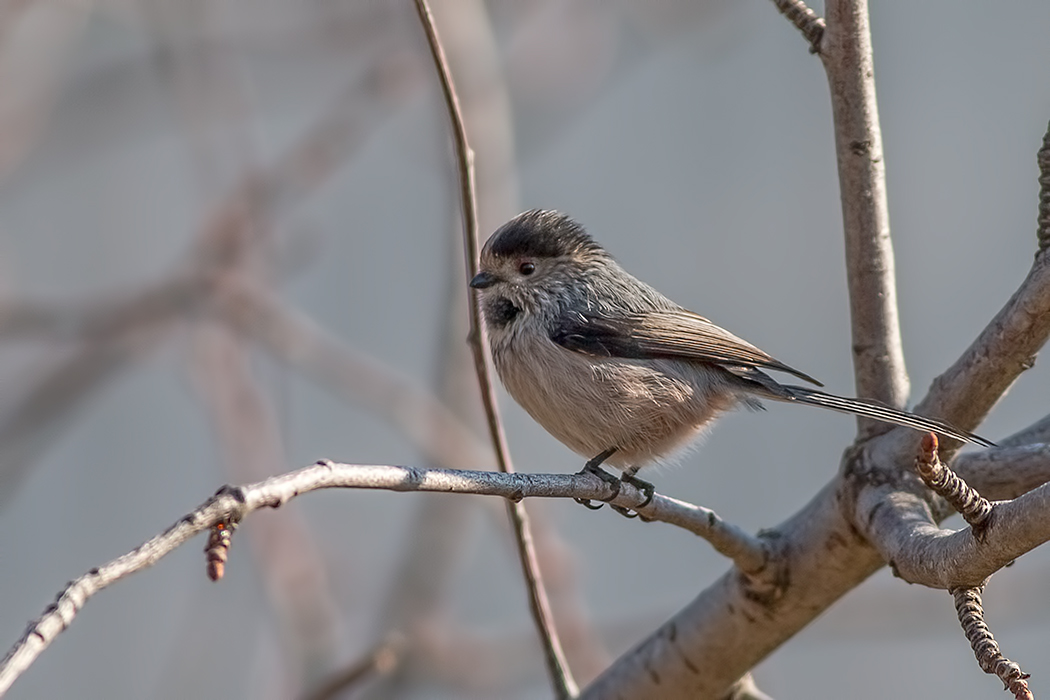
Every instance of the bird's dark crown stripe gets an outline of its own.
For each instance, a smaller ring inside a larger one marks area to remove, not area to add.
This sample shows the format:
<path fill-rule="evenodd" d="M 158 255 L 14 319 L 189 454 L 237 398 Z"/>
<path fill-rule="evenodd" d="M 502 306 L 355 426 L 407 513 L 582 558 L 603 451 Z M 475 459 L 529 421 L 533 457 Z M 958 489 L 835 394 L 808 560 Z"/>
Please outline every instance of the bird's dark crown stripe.
<path fill-rule="evenodd" d="M 502 257 L 524 256 L 542 258 L 550 258 L 569 255 L 573 253 L 585 251 L 600 253 L 605 251 L 586 233 L 582 226 L 567 216 L 556 211 L 532 210 L 519 215 L 504 225 L 493 234 L 489 244 L 489 251 L 494 255 Z"/>

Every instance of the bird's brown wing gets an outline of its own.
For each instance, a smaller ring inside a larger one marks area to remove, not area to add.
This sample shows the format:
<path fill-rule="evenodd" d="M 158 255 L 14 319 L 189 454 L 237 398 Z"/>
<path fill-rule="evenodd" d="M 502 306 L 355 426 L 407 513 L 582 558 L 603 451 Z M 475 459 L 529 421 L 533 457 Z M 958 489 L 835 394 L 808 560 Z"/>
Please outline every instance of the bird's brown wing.
<path fill-rule="evenodd" d="M 767 369 L 785 372 L 821 387 L 820 382 L 808 375 L 780 362 L 760 349 L 723 329 L 698 314 L 683 309 L 630 314 L 611 315 L 589 311 L 584 313 L 571 312 L 558 319 L 551 333 L 551 340 L 569 350 L 599 357 L 617 357 L 633 359 L 675 359 L 704 362 L 722 366 L 731 371 L 744 368 Z"/>

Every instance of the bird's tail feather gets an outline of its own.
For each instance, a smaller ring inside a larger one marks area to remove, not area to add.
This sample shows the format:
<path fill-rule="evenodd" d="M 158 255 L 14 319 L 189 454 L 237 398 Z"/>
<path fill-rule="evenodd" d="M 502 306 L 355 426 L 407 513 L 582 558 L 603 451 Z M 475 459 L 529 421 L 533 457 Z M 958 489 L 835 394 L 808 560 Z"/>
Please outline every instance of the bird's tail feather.
<path fill-rule="evenodd" d="M 846 398 L 799 386 L 778 384 L 777 388 L 785 391 L 771 391 L 769 398 L 790 402 L 795 402 L 874 419 L 919 430 L 932 432 L 957 440 L 993 448 L 996 444 L 974 434 L 957 428 L 941 420 L 926 417 L 899 410 L 873 400 Z"/>

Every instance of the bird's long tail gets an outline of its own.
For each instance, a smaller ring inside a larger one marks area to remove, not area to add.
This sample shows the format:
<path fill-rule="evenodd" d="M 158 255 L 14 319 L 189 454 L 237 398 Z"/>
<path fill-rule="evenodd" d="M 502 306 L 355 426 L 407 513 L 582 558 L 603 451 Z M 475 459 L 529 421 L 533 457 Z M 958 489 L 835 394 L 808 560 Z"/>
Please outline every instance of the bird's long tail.
<path fill-rule="evenodd" d="M 775 390 L 770 391 L 769 398 L 787 402 L 795 402 L 874 419 L 919 430 L 932 432 L 961 441 L 994 448 L 995 443 L 969 432 L 958 429 L 946 422 L 902 411 L 873 400 L 846 398 L 794 385 L 783 385 L 778 383 Z"/>

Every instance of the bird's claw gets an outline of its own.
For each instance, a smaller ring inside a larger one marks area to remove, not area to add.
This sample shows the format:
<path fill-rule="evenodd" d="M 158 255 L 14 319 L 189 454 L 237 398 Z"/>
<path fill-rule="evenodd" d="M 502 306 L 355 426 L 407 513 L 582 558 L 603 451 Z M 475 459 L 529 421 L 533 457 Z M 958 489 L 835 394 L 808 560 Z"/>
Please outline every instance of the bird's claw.
<path fill-rule="evenodd" d="M 634 509 L 643 508 L 650 504 L 655 494 L 655 486 L 650 482 L 640 479 L 633 475 L 624 474 L 621 478 L 622 481 L 631 485 L 641 491 L 645 497 L 644 501 Z"/>
<path fill-rule="evenodd" d="M 601 461 L 608 455 L 604 453 L 588 462 L 578 474 L 590 474 L 597 477 L 609 485 L 613 488 L 613 492 L 607 499 L 600 499 L 604 502 L 595 505 L 591 499 L 573 498 L 576 502 L 592 510 L 600 510 L 605 503 L 613 500 L 619 495 L 621 480 L 615 476 L 600 468 Z"/>
<path fill-rule="evenodd" d="M 640 517 L 644 522 L 649 522 L 652 520 L 641 515 L 638 510 L 650 504 L 655 494 L 655 488 L 653 484 L 638 478 L 632 474 L 624 473 L 619 480 L 623 483 L 627 483 L 641 491 L 645 497 L 643 502 L 632 508 L 628 508 L 609 504 L 616 512 L 625 517 L 631 519 Z"/>
<path fill-rule="evenodd" d="M 607 502 L 611 502 L 619 496 L 621 484 L 626 482 L 642 492 L 645 497 L 642 503 L 634 508 L 630 508 L 609 504 L 614 511 L 627 518 L 636 518 L 641 515 L 636 511 L 650 504 L 655 494 L 655 488 L 653 484 L 638 478 L 632 474 L 626 472 L 619 478 L 600 468 L 600 463 L 613 452 L 609 451 L 589 461 L 579 473 L 593 475 L 612 486 L 614 491 L 608 498 L 602 499 L 603 503 L 596 504 L 590 499 L 574 498 L 576 502 L 592 510 L 598 510 Z M 643 520 L 648 521 L 645 517 L 641 516 Z"/>
<path fill-rule="evenodd" d="M 606 504 L 603 502 L 596 504 L 590 499 L 580 498 L 573 498 L 576 502 L 591 510 L 599 510 Z"/>

